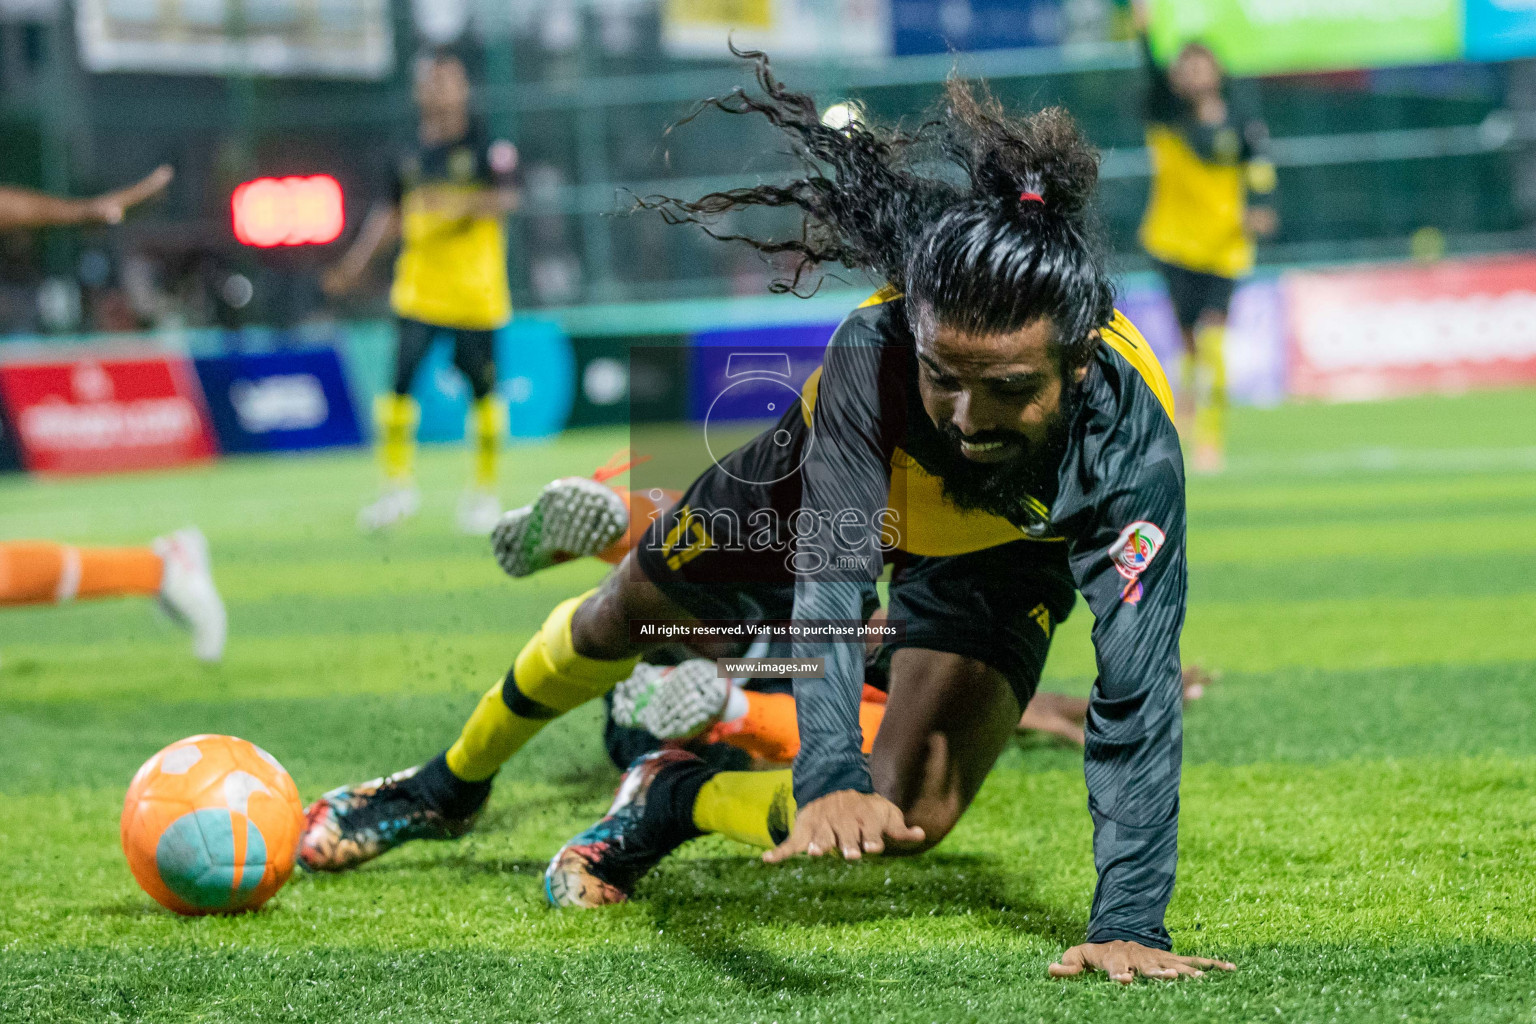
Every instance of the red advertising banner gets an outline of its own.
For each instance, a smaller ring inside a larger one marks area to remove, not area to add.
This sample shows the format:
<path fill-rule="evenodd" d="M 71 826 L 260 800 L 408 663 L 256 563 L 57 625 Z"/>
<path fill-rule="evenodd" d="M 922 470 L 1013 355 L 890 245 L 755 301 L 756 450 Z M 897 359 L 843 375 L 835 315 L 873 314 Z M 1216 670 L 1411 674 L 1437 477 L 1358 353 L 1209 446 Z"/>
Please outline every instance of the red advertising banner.
<path fill-rule="evenodd" d="M 190 362 L 182 357 L 81 359 L 62 363 L 18 363 L 0 366 L 0 393 L 15 428 L 26 468 L 35 472 L 77 474 L 167 467 L 213 457 L 217 450 L 197 378 Z"/>
<path fill-rule="evenodd" d="M 1536 257 L 1520 257 L 1446 262 L 1428 266 L 1400 266 L 1341 271 L 1293 273 L 1284 278 L 1289 314 L 1288 391 L 1295 396 L 1342 400 L 1368 399 L 1433 392 L 1452 393 L 1473 389 L 1536 382 Z"/>

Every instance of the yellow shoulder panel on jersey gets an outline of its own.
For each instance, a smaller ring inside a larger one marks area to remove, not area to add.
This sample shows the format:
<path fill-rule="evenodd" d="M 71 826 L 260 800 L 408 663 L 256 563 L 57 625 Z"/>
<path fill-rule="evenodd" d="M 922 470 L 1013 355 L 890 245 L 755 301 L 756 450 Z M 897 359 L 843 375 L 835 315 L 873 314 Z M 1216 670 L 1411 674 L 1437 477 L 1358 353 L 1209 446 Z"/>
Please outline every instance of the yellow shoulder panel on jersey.
<path fill-rule="evenodd" d="M 1112 321 L 1100 332 L 1104 341 L 1130 363 L 1147 384 L 1171 420 L 1174 418 L 1174 404 L 1171 388 L 1164 372 L 1152 349 L 1140 333 L 1124 314 L 1116 310 Z"/>
<path fill-rule="evenodd" d="M 859 309 L 875 306 L 902 297 L 903 293 L 894 286 L 887 284 L 860 304 Z"/>
<path fill-rule="evenodd" d="M 823 367 L 819 366 L 813 370 L 804 383 L 801 393 L 801 405 L 803 419 L 806 427 L 810 428 L 813 424 L 812 419 L 818 393 Z"/>

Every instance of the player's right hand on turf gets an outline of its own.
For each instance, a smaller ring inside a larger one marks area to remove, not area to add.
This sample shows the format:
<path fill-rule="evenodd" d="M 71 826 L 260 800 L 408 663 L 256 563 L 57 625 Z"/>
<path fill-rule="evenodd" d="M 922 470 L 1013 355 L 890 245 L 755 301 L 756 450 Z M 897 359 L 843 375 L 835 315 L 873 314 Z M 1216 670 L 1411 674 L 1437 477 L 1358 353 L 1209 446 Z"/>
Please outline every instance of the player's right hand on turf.
<path fill-rule="evenodd" d="M 875 854 L 883 852 L 886 840 L 915 843 L 925 839 L 921 827 L 907 826 L 900 808 L 880 795 L 844 790 L 826 795 L 797 810 L 792 832 L 785 841 L 762 855 L 766 863 L 778 863 L 803 852 L 810 856 L 839 853 L 847 860 L 859 859 L 864 853 Z"/>

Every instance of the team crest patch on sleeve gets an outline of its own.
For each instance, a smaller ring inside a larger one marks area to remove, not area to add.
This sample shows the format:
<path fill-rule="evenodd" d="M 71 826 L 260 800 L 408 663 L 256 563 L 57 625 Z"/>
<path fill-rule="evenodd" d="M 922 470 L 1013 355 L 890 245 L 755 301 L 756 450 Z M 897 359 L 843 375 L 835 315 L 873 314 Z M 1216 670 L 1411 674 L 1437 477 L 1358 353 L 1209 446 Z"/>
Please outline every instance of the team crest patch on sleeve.
<path fill-rule="evenodd" d="M 1150 564 L 1165 541 L 1165 534 L 1159 527 L 1149 521 L 1137 521 L 1126 527 L 1111 546 L 1108 553 L 1116 570 L 1127 582 L 1122 594 L 1123 602 L 1130 604 L 1139 603 L 1143 590 L 1140 577 Z"/>

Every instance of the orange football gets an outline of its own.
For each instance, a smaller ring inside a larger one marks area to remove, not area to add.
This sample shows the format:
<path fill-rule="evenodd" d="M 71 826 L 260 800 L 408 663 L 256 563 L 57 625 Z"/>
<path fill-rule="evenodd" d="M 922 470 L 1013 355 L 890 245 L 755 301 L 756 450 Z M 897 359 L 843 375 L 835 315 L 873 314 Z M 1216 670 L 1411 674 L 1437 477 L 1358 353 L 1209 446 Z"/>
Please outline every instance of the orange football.
<path fill-rule="evenodd" d="M 121 841 L 133 875 L 143 889 L 163 906 L 182 914 L 233 912 L 256 908 L 274 895 L 290 876 L 302 824 L 302 807 L 293 779 L 272 755 L 244 739 L 219 735 L 196 735 L 173 743 L 151 757 L 137 772 L 128 788 L 121 819 Z"/>

